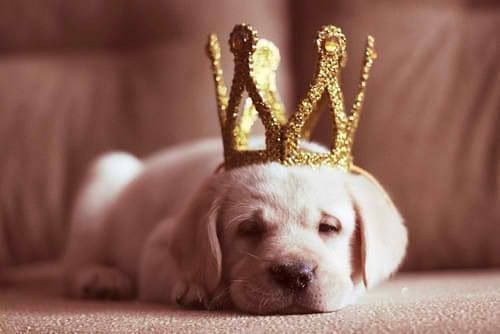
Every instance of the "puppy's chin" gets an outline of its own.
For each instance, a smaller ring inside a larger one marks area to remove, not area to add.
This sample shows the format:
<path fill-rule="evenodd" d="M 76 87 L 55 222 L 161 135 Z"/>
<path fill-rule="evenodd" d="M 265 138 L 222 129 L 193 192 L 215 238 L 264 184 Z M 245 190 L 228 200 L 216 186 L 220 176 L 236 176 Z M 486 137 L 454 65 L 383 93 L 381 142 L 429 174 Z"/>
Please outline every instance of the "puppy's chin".
<path fill-rule="evenodd" d="M 285 295 L 282 291 L 264 288 L 261 284 L 247 280 L 235 280 L 230 287 L 230 294 L 232 302 L 236 309 L 246 312 L 256 314 L 274 314 L 286 309 L 292 305 L 294 297 Z"/>
<path fill-rule="evenodd" d="M 327 294 L 315 291 L 307 291 L 296 293 L 289 293 L 279 288 L 258 283 L 253 283 L 247 280 L 235 280 L 230 287 L 230 296 L 234 307 L 242 311 L 255 314 L 295 314 L 318 313 L 323 313 L 336 311 L 350 304 L 354 301 L 352 283 L 348 286 L 343 286 L 341 290 L 337 290 L 332 294 Z"/>

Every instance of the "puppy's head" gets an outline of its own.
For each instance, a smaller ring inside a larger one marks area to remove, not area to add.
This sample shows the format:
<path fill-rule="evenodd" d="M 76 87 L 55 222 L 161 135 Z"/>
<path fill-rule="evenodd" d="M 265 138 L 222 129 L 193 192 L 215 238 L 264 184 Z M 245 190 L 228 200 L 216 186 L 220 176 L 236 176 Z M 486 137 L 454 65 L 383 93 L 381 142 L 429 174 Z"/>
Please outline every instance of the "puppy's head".
<path fill-rule="evenodd" d="M 352 302 L 363 287 L 373 285 L 389 276 L 399 265 L 406 247 L 406 230 L 398 213 L 381 187 L 372 180 L 362 175 L 355 175 L 331 168 L 287 167 L 272 163 L 235 169 L 214 176 L 206 185 L 186 215 L 185 228 L 191 230 L 191 240 L 186 240 L 184 256 L 179 259 L 189 276 L 208 291 L 214 300 L 225 296 L 240 310 L 261 314 L 278 313 L 323 312 L 336 310 Z"/>

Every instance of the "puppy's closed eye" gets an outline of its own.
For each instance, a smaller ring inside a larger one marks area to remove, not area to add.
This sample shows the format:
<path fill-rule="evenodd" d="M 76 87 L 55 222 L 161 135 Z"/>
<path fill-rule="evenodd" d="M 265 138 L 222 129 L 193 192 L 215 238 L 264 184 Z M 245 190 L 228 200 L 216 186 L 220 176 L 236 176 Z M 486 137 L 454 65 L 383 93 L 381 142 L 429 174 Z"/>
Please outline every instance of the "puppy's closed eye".
<path fill-rule="evenodd" d="M 335 217 L 327 214 L 323 214 L 319 224 L 318 229 L 319 233 L 323 235 L 330 235 L 338 233 L 341 231 L 341 224 L 339 220 Z"/>
<path fill-rule="evenodd" d="M 238 235 L 242 237 L 249 238 L 259 238 L 264 234 L 266 229 L 265 225 L 262 221 L 262 220 L 257 217 L 253 217 L 246 220 L 239 224 L 238 229 Z"/>

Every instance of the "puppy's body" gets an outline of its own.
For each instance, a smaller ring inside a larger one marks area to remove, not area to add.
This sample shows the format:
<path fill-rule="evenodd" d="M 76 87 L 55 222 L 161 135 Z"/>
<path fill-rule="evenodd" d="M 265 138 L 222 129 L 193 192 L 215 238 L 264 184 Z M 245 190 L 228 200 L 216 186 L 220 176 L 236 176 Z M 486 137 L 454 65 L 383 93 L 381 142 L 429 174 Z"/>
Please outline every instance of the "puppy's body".
<path fill-rule="evenodd" d="M 134 281 L 138 282 L 139 266 L 144 245 L 154 228 L 163 221 L 178 214 L 198 189 L 203 181 L 218 167 L 222 153 L 222 148 L 216 139 L 180 146 L 170 150 L 166 150 L 144 161 L 139 161 L 134 157 L 125 153 L 110 153 L 98 158 L 90 170 L 74 209 L 69 240 L 64 262 L 69 281 L 70 295 L 80 296 L 83 292 L 80 286 L 75 286 L 74 275 L 86 265 L 104 264 L 119 268 Z"/>
<path fill-rule="evenodd" d="M 365 286 L 371 286 L 384 279 L 398 267 L 406 247 L 406 232 L 398 213 L 378 185 L 362 176 L 356 176 L 333 168 L 287 167 L 273 163 L 214 173 L 222 160 L 222 149 L 218 140 L 208 140 L 165 151 L 143 163 L 128 155 L 115 153 L 103 157 L 97 161 L 91 171 L 75 208 L 70 239 L 65 259 L 68 291 L 74 297 L 109 297 L 126 298 L 137 294 L 141 299 L 186 305 L 229 306 L 255 313 L 331 311 L 351 303 Z M 306 149 L 320 151 L 325 149 L 312 143 L 304 143 Z M 325 232 L 319 226 L 332 225 L 336 228 Z M 329 224 L 320 224 L 326 216 Z"/>

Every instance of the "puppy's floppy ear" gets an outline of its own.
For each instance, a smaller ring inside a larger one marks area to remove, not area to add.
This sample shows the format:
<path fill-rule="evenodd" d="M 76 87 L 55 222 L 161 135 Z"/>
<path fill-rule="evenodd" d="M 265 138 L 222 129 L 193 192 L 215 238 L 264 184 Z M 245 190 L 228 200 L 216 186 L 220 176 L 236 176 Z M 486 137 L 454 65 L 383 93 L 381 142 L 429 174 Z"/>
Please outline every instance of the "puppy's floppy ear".
<path fill-rule="evenodd" d="M 173 235 L 170 244 L 170 250 L 172 254 L 177 262 L 178 266 L 185 278 L 189 283 L 198 285 L 205 288 L 208 293 L 214 291 L 221 279 L 221 250 L 217 233 L 217 223 L 221 198 L 219 198 L 219 193 L 214 181 L 216 177 L 214 176 L 206 182 L 192 200 L 177 222 L 173 230 Z"/>
<path fill-rule="evenodd" d="M 389 196 L 378 182 L 370 174 L 357 167 L 348 179 L 348 188 L 354 203 L 357 223 L 360 230 L 361 242 L 360 253 L 364 283 L 366 287 L 371 287 L 385 279 L 397 269 L 405 254 L 407 243 L 407 231 L 402 218 Z"/>

